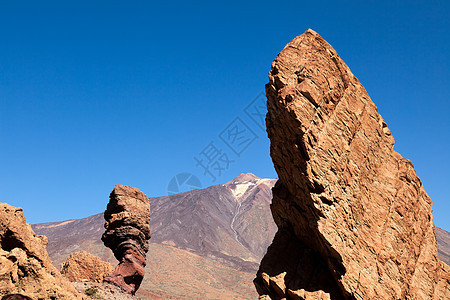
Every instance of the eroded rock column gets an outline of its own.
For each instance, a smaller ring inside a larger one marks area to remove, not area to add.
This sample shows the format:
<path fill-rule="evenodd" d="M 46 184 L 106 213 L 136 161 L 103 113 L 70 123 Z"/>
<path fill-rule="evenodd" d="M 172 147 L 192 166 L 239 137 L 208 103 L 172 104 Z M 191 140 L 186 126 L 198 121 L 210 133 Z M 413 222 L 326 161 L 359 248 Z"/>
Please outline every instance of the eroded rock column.
<path fill-rule="evenodd" d="M 150 217 L 150 207 L 149 200 L 145 194 L 136 188 L 118 184 L 114 188 L 110 195 L 110 200 L 104 213 L 105 223 L 105 232 L 102 237 L 105 246 L 110 248 L 119 262 L 113 274 L 105 277 L 104 281 L 111 283 L 120 287 L 128 293 L 133 294 L 138 290 L 144 276 L 146 263 L 145 260 L 148 249 L 148 241 L 150 238 L 150 229 L 149 225 Z"/>

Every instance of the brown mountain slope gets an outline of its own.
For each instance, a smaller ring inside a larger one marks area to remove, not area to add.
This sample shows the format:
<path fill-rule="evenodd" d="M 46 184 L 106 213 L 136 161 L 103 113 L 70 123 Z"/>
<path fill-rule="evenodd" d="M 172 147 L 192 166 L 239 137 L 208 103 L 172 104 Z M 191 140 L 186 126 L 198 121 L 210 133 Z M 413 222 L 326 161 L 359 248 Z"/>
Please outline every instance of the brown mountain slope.
<path fill-rule="evenodd" d="M 254 177 L 250 180 L 243 175 L 224 185 L 217 185 L 201 190 L 197 190 L 165 197 L 151 198 L 151 218 L 152 242 L 170 244 L 222 263 L 236 269 L 251 272 L 256 271 L 258 264 L 275 232 L 275 226 L 271 218 L 269 209 L 271 189 L 275 182 L 274 180 L 263 180 L 253 175 L 246 175 Z"/>
<path fill-rule="evenodd" d="M 146 275 L 140 289 L 137 294 L 142 297 L 144 296 L 159 295 L 166 299 L 170 297 L 177 299 L 255 299 L 257 295 L 252 282 L 253 277 L 253 273 L 237 271 L 237 270 L 223 265 L 185 250 L 166 245 L 154 244 L 150 244 L 149 254 L 147 260 L 147 264 Z"/>

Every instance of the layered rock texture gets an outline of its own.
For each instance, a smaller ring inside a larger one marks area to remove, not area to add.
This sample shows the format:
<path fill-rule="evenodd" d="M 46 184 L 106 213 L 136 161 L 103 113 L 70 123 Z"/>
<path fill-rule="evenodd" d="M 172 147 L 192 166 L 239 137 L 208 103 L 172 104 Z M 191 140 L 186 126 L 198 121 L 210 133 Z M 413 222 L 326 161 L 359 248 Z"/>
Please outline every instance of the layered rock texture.
<path fill-rule="evenodd" d="M 266 88 L 268 112 L 266 119 L 268 135 L 271 141 L 271 156 L 280 179 L 273 189 L 272 214 L 279 229 L 262 262 L 255 281 L 258 293 L 266 299 L 450 299 L 449 267 L 438 260 L 435 230 L 432 218 L 432 203 L 414 170 L 413 164 L 394 150 L 394 138 L 364 88 L 332 47 L 314 31 L 308 30 L 288 44 L 273 62 Z"/>
<path fill-rule="evenodd" d="M 6 299 L 83 299 L 82 295 L 77 293 L 75 289 L 58 271 L 53 265 L 46 251 L 47 239 L 45 236 L 36 236 L 31 227 L 26 221 L 21 208 L 17 208 L 4 203 L 0 203 L 0 295 Z M 17 295 L 13 298 L 13 294 L 19 294 L 27 297 L 21 298 Z"/>
<path fill-rule="evenodd" d="M 114 273 L 106 277 L 104 281 L 117 285 L 130 294 L 135 294 L 139 287 L 144 276 L 146 263 L 145 258 L 149 248 L 148 241 L 150 238 L 150 229 L 149 225 L 150 217 L 150 207 L 149 200 L 145 194 L 136 188 L 131 187 L 118 184 L 114 188 L 110 195 L 110 200 L 104 213 L 105 223 L 105 232 L 102 237 L 105 246 L 110 248 L 119 262 L 119 265 L 115 268 Z"/>
<path fill-rule="evenodd" d="M 79 251 L 71 254 L 67 259 L 61 266 L 61 272 L 69 281 L 74 282 L 88 281 L 93 282 L 102 282 L 104 278 L 108 275 L 113 273 L 114 267 L 110 263 L 102 261 L 99 257 L 85 251 Z"/>

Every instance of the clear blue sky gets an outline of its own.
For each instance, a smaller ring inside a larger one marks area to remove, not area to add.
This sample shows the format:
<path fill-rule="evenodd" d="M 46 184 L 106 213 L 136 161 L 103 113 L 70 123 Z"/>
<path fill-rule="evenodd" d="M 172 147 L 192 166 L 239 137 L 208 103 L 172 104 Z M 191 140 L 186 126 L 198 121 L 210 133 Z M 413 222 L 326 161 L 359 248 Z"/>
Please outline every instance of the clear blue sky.
<path fill-rule="evenodd" d="M 449 1 L 344 1 L 222 2 L 126 1 L 0 1 L 0 175 L 1 201 L 23 207 L 28 221 L 32 223 L 84 217 L 104 211 L 111 190 L 116 183 L 137 186 L 149 196 L 166 195 L 171 177 L 186 171 L 197 176 L 203 186 L 226 182 L 242 172 L 251 172 L 261 177 L 276 177 L 269 155 L 269 143 L 265 133 L 245 113 L 244 109 L 264 88 L 271 63 L 287 42 L 311 27 L 332 44 L 366 88 L 382 114 L 396 139 L 396 150 L 412 161 L 434 203 L 434 218 L 437 225 L 450 231 L 449 176 L 449 125 L 450 49 Z M 214 182 L 193 161 L 211 142 L 233 161 Z M 221 139 L 223 130 L 235 127 L 237 121 L 239 126 L 247 126 L 250 140 L 242 139 L 235 154 Z"/>

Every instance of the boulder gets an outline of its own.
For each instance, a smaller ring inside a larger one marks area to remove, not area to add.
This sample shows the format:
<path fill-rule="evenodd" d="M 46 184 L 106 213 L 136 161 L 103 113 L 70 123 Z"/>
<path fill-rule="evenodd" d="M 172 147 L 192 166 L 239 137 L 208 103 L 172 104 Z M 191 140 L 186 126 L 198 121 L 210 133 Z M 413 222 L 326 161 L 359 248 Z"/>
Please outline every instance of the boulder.
<path fill-rule="evenodd" d="M 61 268 L 61 272 L 69 281 L 74 282 L 89 281 L 98 283 L 103 282 L 104 277 L 114 272 L 114 267 L 110 263 L 102 261 L 99 257 L 89 253 L 83 250 L 70 254 L 66 261 L 62 264 Z"/>

